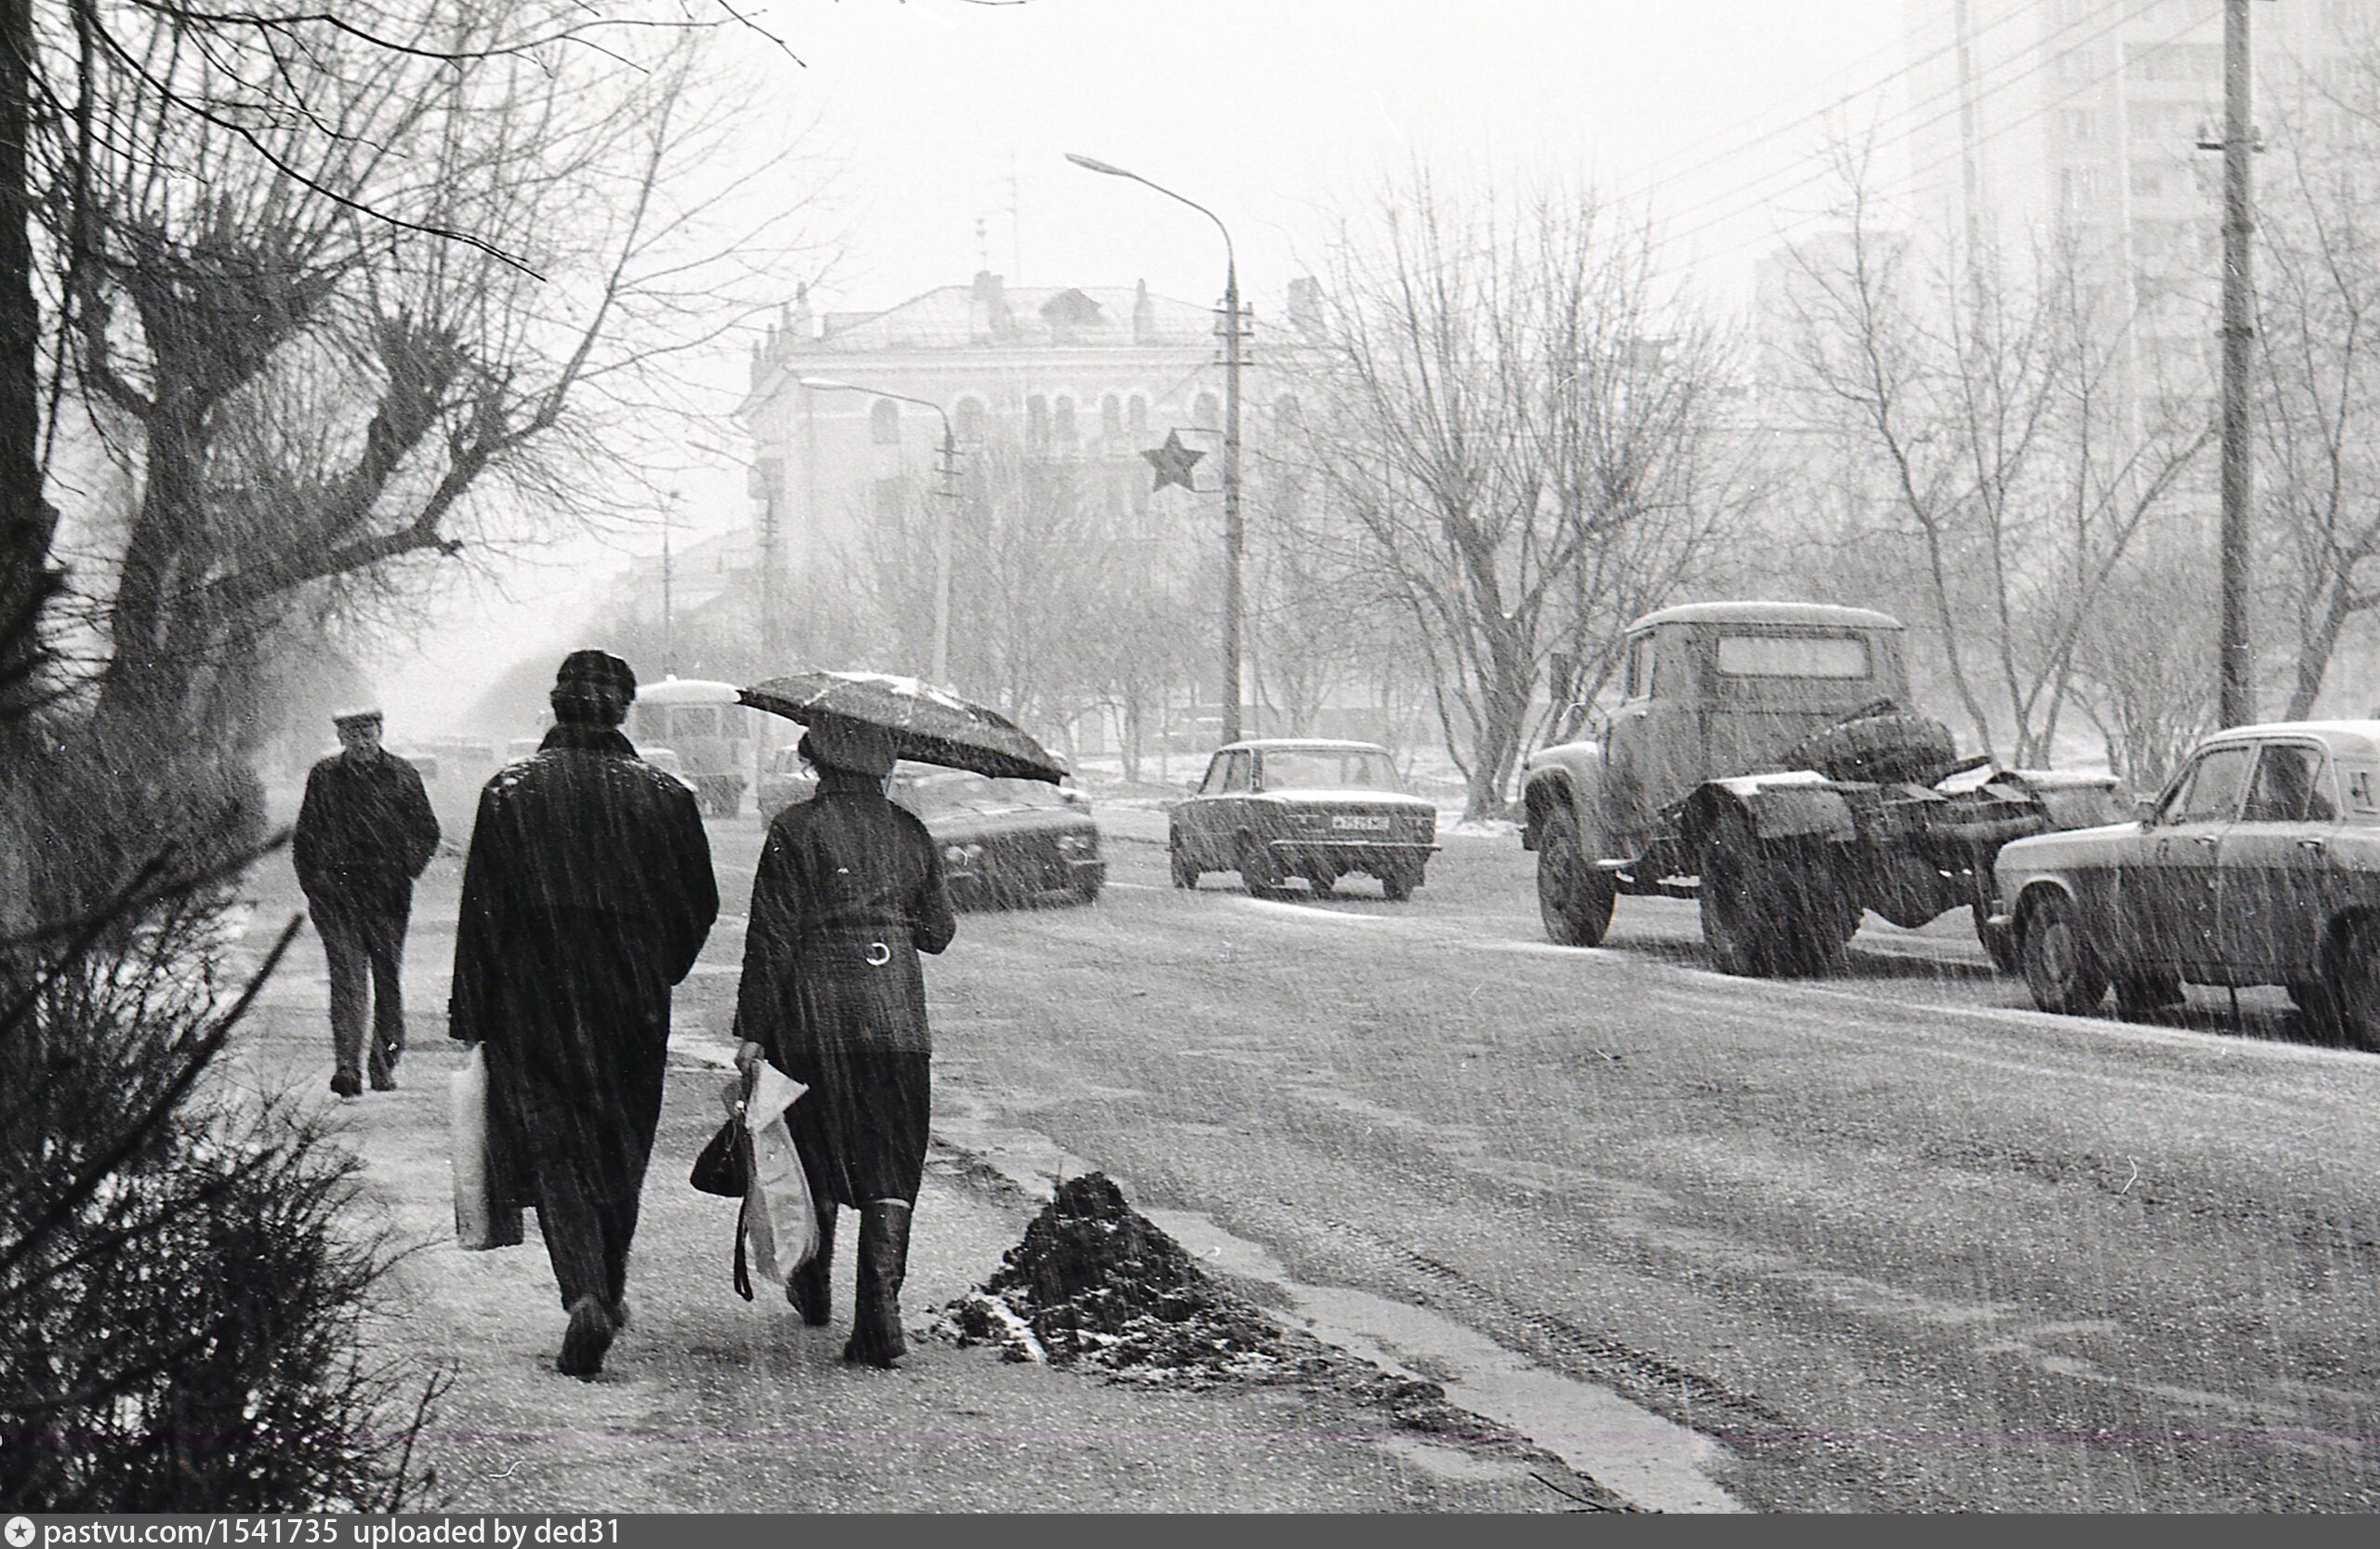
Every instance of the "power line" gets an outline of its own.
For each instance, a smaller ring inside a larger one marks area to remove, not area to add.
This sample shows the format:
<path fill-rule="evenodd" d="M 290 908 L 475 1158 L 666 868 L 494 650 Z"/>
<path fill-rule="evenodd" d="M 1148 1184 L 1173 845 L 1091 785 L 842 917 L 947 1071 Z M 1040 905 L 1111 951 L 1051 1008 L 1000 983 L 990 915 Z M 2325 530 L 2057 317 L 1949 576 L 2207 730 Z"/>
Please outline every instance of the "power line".
<path fill-rule="evenodd" d="M 1686 178 L 1795 130 L 1923 68 L 1956 47 L 1955 39 L 1865 85 L 1849 88 L 1818 108 L 1739 141 L 1673 173 L 1663 170 L 1680 158 L 1762 121 L 1803 93 L 1796 94 L 1736 121 L 1659 158 L 1627 179 L 1612 192 L 1614 199 L 1622 203 L 1650 192 L 1659 182 Z M 1971 32 L 1970 37 L 1978 37 L 2031 12 L 2038 0 L 2016 0 L 1995 20 Z M 1904 46 L 1897 40 L 1869 53 L 1845 69 L 1845 73 Z M 2080 24 L 2080 20 L 2061 26 L 2059 33 Z"/>
<path fill-rule="evenodd" d="M 1822 166 L 1778 190 L 1760 187 L 1764 179 L 1754 179 L 1688 209 L 1687 215 L 1716 209 L 1719 213 L 1670 234 L 1667 241 L 1679 244 L 1831 177 L 1833 169 Z M 2038 75 L 2055 60 L 2104 37 L 2157 8 L 2164 0 L 2142 0 L 2130 10 L 2122 13 L 2095 32 L 2055 52 L 2046 50 L 2029 69 L 1977 93 L 1976 100 L 2007 92 Z M 2109 79 L 2123 67 L 2119 63 L 2088 78 L 2029 114 L 1999 126 L 1977 139 L 1984 144 L 2029 123 Z M 1877 142 L 1877 146 L 1899 143 L 1958 114 L 1961 105 L 1953 103 Z M 1903 182 L 1908 187 L 1964 153 L 1964 150 L 1925 164 Z M 2161 46 L 2202 25 L 2195 19 L 2157 41 Z M 1879 122 L 1878 128 L 1916 110 L 1912 108 Z M 1740 244 L 1707 257 L 1726 256 L 1750 244 Z M 1757 195 L 1747 201 L 1739 197 L 1748 192 Z"/>

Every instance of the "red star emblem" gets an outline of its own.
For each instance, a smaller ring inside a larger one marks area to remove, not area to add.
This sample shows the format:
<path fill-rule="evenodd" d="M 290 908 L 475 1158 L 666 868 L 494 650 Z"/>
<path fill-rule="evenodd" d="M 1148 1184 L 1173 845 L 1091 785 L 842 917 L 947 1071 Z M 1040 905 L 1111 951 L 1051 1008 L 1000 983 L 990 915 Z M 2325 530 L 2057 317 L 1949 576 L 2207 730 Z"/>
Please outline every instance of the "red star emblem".
<path fill-rule="evenodd" d="M 1178 430 L 1170 430 L 1166 441 L 1161 447 L 1144 450 L 1141 455 L 1151 463 L 1155 470 L 1154 491 L 1162 489 L 1171 483 L 1187 490 L 1193 489 L 1192 470 L 1196 462 L 1205 456 L 1205 452 L 1187 447 L 1181 442 Z"/>

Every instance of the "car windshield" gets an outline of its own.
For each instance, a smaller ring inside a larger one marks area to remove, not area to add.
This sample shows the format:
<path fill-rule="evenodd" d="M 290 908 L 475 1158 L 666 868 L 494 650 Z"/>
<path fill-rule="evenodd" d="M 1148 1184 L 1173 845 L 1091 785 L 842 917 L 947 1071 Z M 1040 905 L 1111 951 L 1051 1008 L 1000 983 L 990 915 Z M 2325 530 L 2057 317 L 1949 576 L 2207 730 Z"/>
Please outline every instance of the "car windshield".
<path fill-rule="evenodd" d="M 1297 748 L 1264 750 L 1261 755 L 1262 785 L 1264 789 L 1356 789 L 1393 792 L 1399 788 L 1392 762 L 1385 751 L 1374 748 Z"/>
<path fill-rule="evenodd" d="M 902 784 L 906 803 L 919 809 L 1006 810 L 1020 807 L 1061 807 L 1068 804 L 1057 788 L 1042 781 L 1020 779 L 996 779 L 963 771 L 937 771 L 906 775 Z"/>

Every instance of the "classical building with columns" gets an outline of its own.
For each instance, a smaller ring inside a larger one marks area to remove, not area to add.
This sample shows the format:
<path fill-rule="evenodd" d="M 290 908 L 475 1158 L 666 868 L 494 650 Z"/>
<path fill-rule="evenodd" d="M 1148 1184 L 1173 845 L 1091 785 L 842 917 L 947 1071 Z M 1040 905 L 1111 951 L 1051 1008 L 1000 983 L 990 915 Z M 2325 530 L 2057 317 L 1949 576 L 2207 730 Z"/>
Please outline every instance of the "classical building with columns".
<path fill-rule="evenodd" d="M 945 420 L 931 409 L 870 393 L 895 393 L 939 406 L 962 447 L 996 431 L 1025 447 L 1107 470 L 1102 483 L 1108 510 L 1120 521 L 1149 521 L 1151 470 L 1139 454 L 1178 429 L 1185 444 L 1220 458 L 1224 385 L 1215 309 L 1158 297 L 1138 287 L 1006 287 L 1000 276 L 983 271 L 971 284 L 935 288 L 883 311 L 813 313 L 805 295 L 787 307 L 750 356 L 750 391 L 738 415 L 752 443 L 754 520 L 763 550 L 775 548 L 785 575 L 797 581 L 887 503 L 933 481 Z M 1252 440 L 1271 405 L 1258 371 L 1245 370 L 1244 428 Z M 803 385 L 805 380 L 844 383 L 862 391 Z M 1194 520 L 1197 507 L 1185 501 L 1181 519 Z"/>

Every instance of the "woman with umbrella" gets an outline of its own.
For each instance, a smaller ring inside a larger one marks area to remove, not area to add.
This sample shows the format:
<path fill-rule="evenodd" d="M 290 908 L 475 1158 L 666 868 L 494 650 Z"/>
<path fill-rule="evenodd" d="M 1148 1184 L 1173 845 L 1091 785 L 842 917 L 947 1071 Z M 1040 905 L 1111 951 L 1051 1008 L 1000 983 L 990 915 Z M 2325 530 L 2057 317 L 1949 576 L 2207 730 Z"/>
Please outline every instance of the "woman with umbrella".
<path fill-rule="evenodd" d="M 929 1132 L 931 1045 L 919 952 L 940 953 L 955 935 L 956 923 L 934 847 L 920 821 L 887 800 L 881 783 L 895 763 L 896 737 L 884 726 L 813 711 L 799 750 L 818 773 L 815 795 L 783 811 L 774 821 L 756 872 L 736 1014 L 745 1062 L 762 1057 L 811 1089 L 788 1114 L 793 1137 L 809 1179 L 821 1226 L 821 1249 L 788 1284 L 787 1297 L 812 1327 L 829 1322 L 832 1242 L 839 1205 L 861 1212 L 853 1325 L 844 1359 L 890 1369 L 906 1351 L 897 1304 Z"/>

